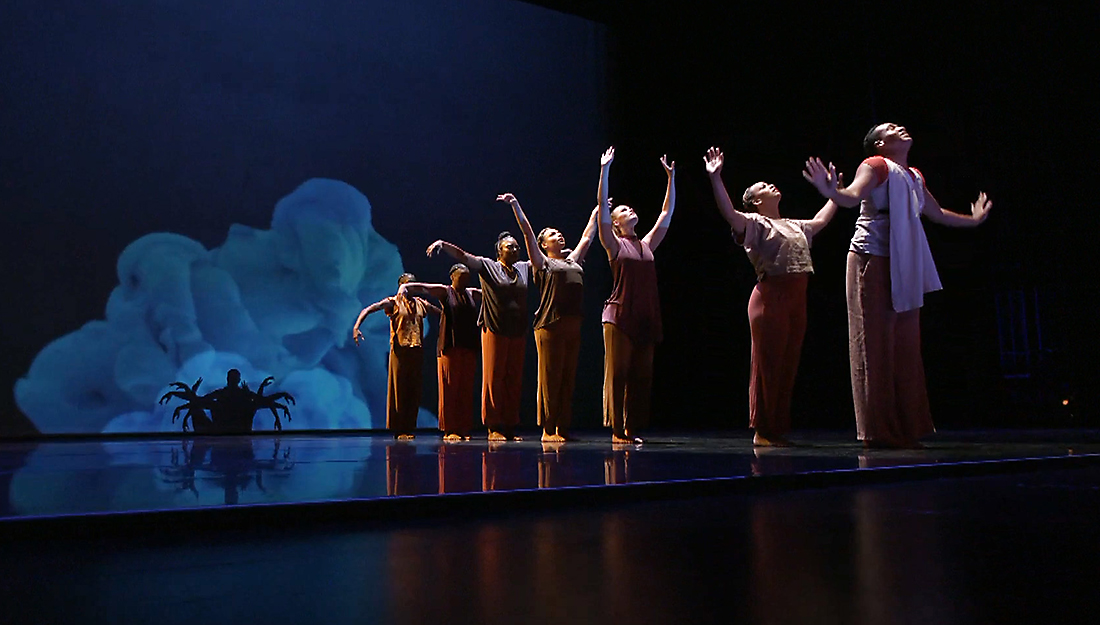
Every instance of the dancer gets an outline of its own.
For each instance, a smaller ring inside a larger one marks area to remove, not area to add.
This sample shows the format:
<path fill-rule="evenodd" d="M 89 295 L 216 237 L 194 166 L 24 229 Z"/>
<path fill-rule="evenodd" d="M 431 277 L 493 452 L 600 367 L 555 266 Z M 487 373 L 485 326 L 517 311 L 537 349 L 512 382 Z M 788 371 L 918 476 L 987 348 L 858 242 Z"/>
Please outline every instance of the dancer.
<path fill-rule="evenodd" d="M 593 210 L 587 225 L 575 249 L 568 251 L 563 233 L 553 228 L 545 228 L 536 236 L 520 204 L 512 193 L 504 193 L 496 199 L 509 203 L 523 234 L 534 274 L 534 281 L 540 292 L 540 303 L 535 315 L 535 338 L 538 355 L 538 380 L 537 407 L 538 423 L 543 429 L 541 440 L 545 442 L 562 442 L 568 438 L 572 417 L 572 402 L 580 347 L 584 272 L 582 264 L 595 235 L 598 208 Z"/>
<path fill-rule="evenodd" d="M 972 227 L 981 224 L 988 216 L 992 203 L 980 192 L 968 215 L 945 210 L 928 190 L 922 173 L 907 164 L 912 139 L 903 126 L 886 122 L 873 127 L 863 139 L 868 158 L 861 163 L 850 185 L 842 188 L 836 176 L 816 158 L 808 159 L 804 176 L 823 195 L 841 206 L 861 208 L 848 256 L 846 283 L 849 323 L 850 366 L 858 437 L 866 447 L 920 448 L 919 439 L 933 431 L 920 348 L 920 311 L 925 293 L 941 289 L 939 277 L 928 246 L 920 216 L 949 227 Z"/>
<path fill-rule="evenodd" d="M 355 322 L 352 333 L 356 344 L 364 337 L 359 328 L 368 315 L 381 310 L 390 318 L 391 349 L 389 358 L 387 390 L 387 428 L 393 431 L 397 440 L 412 440 L 414 436 L 422 388 L 423 350 L 423 318 L 430 313 L 441 314 L 441 309 L 420 298 L 409 297 L 399 291 L 398 296 L 388 297 L 363 309 Z M 399 287 L 416 279 L 412 273 L 403 273 L 398 280 Z"/>
<path fill-rule="evenodd" d="M 609 170 L 614 158 L 614 148 L 610 147 L 601 157 L 601 175 L 598 190 L 600 218 L 598 230 L 601 243 L 607 252 L 614 276 L 613 291 L 605 304 L 602 316 L 605 350 L 604 405 L 604 425 L 612 427 L 612 443 L 620 444 L 645 442 L 634 435 L 648 425 L 651 397 L 654 346 L 662 339 L 661 316 L 653 252 L 665 237 L 675 208 L 675 162 L 669 163 L 664 155 L 660 159 L 668 178 L 665 198 L 661 213 L 650 231 L 640 240 L 634 231 L 639 218 L 631 207 L 622 204 L 611 211 L 608 200 Z"/>
<path fill-rule="evenodd" d="M 480 337 L 477 322 L 477 309 L 481 304 L 481 289 L 468 287 L 470 272 L 466 265 L 458 263 L 450 267 L 450 285 L 409 282 L 400 287 L 399 294 L 406 292 L 426 294 L 437 299 L 442 309 L 437 350 L 437 361 L 439 396 L 438 406 L 439 428 L 444 434 L 444 440 L 450 442 L 468 440 L 473 426 L 472 406 Z"/>
<path fill-rule="evenodd" d="M 433 256 L 441 250 L 479 274 L 482 288 L 482 300 L 478 320 L 481 331 L 482 359 L 482 418 L 489 431 L 489 441 L 521 440 L 514 432 L 518 424 L 522 383 L 522 373 L 526 342 L 527 314 L 527 289 L 531 276 L 531 265 L 529 261 L 519 261 L 519 242 L 508 232 L 501 232 L 496 241 L 497 260 L 469 254 L 453 244 L 438 240 L 427 247 L 427 256 Z"/>
<path fill-rule="evenodd" d="M 745 213 L 735 209 L 721 177 L 725 157 L 719 149 L 711 147 L 704 159 L 719 210 L 730 226 L 734 237 L 744 248 L 756 271 L 758 281 L 749 299 L 748 311 L 751 339 L 749 394 L 750 427 L 755 431 L 753 443 L 759 446 L 789 446 L 786 436 L 790 429 L 790 406 L 806 325 L 806 290 L 809 276 L 813 271 L 810 250 L 813 238 L 834 216 L 838 206 L 830 199 L 811 220 L 784 219 L 780 216 L 779 203 L 782 195 L 774 185 L 759 182 L 747 188 L 742 197 Z"/>

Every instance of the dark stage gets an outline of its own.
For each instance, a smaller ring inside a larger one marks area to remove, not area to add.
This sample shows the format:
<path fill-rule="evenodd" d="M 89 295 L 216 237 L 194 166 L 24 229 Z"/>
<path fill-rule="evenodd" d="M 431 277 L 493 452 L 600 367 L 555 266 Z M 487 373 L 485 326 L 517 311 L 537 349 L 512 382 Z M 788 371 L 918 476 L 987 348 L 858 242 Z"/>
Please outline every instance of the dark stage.
<path fill-rule="evenodd" d="M 986 623 L 1028 620 L 1082 622 L 1100 565 L 1095 520 L 1100 509 L 1100 431 L 957 431 L 937 433 L 922 451 L 862 451 L 847 433 L 807 432 L 798 448 L 755 450 L 744 435 L 658 435 L 641 448 L 613 449 L 599 434 L 551 450 L 531 441 L 491 448 L 483 441 L 448 445 L 426 432 L 413 443 L 397 443 L 382 435 L 252 437 L 182 440 L 134 439 L 3 444 L 2 460 L 11 500 L 0 523 L 0 554 L 8 569 L 0 585 L 9 622 L 43 623 L 396 622 L 494 623 L 575 621 L 810 623 Z M 37 492 L 39 502 L 15 501 Z"/>
<path fill-rule="evenodd" d="M 793 489 L 938 477 L 953 477 L 1100 463 L 1100 431 L 940 431 L 920 450 L 864 450 L 849 432 L 803 431 L 798 447 L 785 448 L 752 447 L 750 435 L 739 433 L 660 433 L 642 445 L 611 445 L 604 432 L 583 432 L 578 442 L 541 444 L 535 431 L 521 443 L 443 442 L 437 433 L 423 432 L 412 442 L 396 441 L 386 433 L 231 436 L 216 437 L 84 439 L 2 443 L 0 453 L 7 493 L 0 520 L 13 528 L 67 520 L 79 528 L 89 514 L 104 528 L 111 514 L 127 522 L 145 514 L 154 525 L 157 515 L 171 512 L 217 524 L 219 513 L 234 509 L 224 523 L 251 523 L 241 509 L 255 507 L 255 518 L 272 514 L 325 518 L 336 514 L 355 519 L 444 514 L 451 510 L 474 511 L 512 505 L 548 506 Z"/>

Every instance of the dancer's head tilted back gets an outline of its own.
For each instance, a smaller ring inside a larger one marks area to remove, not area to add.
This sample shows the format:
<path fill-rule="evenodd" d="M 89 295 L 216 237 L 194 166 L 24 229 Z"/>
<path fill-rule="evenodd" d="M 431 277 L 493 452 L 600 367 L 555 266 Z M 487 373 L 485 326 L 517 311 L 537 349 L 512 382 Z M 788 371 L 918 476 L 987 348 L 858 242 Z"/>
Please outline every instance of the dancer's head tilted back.
<path fill-rule="evenodd" d="M 537 242 L 540 248 L 547 256 L 558 259 L 562 258 L 567 254 L 566 250 L 566 241 L 563 234 L 558 229 L 548 227 L 541 230 L 537 236 Z"/>
<path fill-rule="evenodd" d="M 881 156 L 892 157 L 898 155 L 906 155 L 913 141 L 904 126 L 893 123 L 883 123 L 872 127 L 863 140 L 863 145 L 866 156 Z"/>
<path fill-rule="evenodd" d="M 750 186 L 743 192 L 742 201 L 746 212 L 756 212 L 764 216 L 772 218 L 779 218 L 779 201 L 783 197 L 775 185 L 760 181 Z"/>
<path fill-rule="evenodd" d="M 633 208 L 624 204 L 616 207 L 611 211 L 612 224 L 615 234 L 621 237 L 631 237 L 635 236 L 634 228 L 638 222 L 638 217 Z"/>

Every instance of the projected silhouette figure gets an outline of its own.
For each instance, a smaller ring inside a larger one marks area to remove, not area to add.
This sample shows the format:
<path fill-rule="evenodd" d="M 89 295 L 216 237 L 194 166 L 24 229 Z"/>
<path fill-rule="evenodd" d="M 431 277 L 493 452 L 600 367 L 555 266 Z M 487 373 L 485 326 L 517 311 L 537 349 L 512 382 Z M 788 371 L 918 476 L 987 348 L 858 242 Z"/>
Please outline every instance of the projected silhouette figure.
<path fill-rule="evenodd" d="M 251 431 L 255 412 L 264 409 L 270 410 L 274 418 L 274 429 L 281 430 L 282 425 L 278 410 L 282 411 L 287 420 L 291 419 L 289 408 L 281 399 L 295 405 L 295 398 L 286 391 L 264 396 L 264 389 L 275 380 L 272 376 L 265 378 L 256 392 L 252 391 L 242 379 L 239 370 L 231 369 L 227 372 L 227 385 L 200 397 L 197 392 L 203 380 L 201 376 L 191 387 L 177 381 L 171 385 L 177 389 L 166 393 L 159 400 L 163 405 L 174 398 L 186 402 L 175 409 L 172 419 L 173 423 L 184 412 L 182 430 L 187 431 L 189 421 L 195 433 L 246 433 Z"/>

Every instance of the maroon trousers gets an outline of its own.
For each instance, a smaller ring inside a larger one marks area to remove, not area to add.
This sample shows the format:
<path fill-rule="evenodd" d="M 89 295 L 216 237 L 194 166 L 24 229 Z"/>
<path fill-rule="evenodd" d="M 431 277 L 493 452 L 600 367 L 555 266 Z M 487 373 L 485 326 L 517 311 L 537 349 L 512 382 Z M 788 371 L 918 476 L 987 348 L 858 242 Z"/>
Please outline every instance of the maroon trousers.
<path fill-rule="evenodd" d="M 808 273 L 768 276 L 756 285 L 748 302 L 748 316 L 752 341 L 750 366 L 749 397 L 750 426 L 765 438 L 780 438 L 790 431 L 790 407 L 806 326 L 806 292 Z"/>
<path fill-rule="evenodd" d="M 920 342 L 920 324 L 919 309 L 898 313 L 892 308 L 890 258 L 850 252 L 848 256 L 846 281 L 849 322 L 849 339 L 851 375 L 858 439 L 893 445 L 909 444 L 934 431 L 927 394 Z"/>

